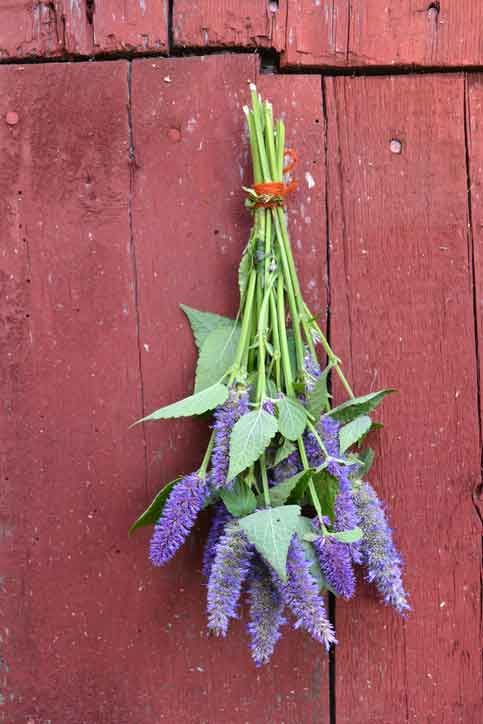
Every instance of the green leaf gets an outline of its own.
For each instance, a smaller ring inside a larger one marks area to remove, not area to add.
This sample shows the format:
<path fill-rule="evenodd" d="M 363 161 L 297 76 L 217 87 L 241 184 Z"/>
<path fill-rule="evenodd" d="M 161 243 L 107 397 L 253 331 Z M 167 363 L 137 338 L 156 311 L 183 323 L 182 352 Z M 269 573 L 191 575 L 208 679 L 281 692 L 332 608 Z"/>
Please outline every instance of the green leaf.
<path fill-rule="evenodd" d="M 285 460 L 296 448 L 293 442 L 288 440 L 284 439 L 283 444 L 277 449 L 272 467 L 276 466 L 281 462 Z"/>
<path fill-rule="evenodd" d="M 220 496 L 228 511 L 235 517 L 241 517 L 246 516 L 253 512 L 256 508 L 257 502 L 256 498 L 252 490 L 248 487 L 244 481 L 237 480 L 232 489 L 225 488 L 220 491 Z"/>
<path fill-rule="evenodd" d="M 129 535 L 131 535 L 138 529 L 142 527 L 155 524 L 159 519 L 162 513 L 165 504 L 172 490 L 176 484 L 181 478 L 177 478 L 163 487 L 158 493 L 148 507 L 137 519 L 131 526 L 129 530 Z"/>
<path fill-rule="evenodd" d="M 309 394 L 307 398 L 308 408 L 309 413 L 316 419 L 318 420 L 323 412 L 324 412 L 328 409 L 330 396 L 328 391 L 327 384 L 328 375 L 331 368 L 330 366 L 324 369 L 315 384 L 313 389 Z"/>
<path fill-rule="evenodd" d="M 278 429 L 277 419 L 261 408 L 240 417 L 234 426 L 230 438 L 230 462 L 227 480 L 231 480 L 257 460 L 265 450 L 273 436 L 277 433 Z"/>
<path fill-rule="evenodd" d="M 325 470 L 321 470 L 316 472 L 312 477 L 314 485 L 321 507 L 323 515 L 328 516 L 333 523 L 334 520 L 334 507 L 336 498 L 339 491 L 339 484 L 336 478 Z"/>
<path fill-rule="evenodd" d="M 362 478 L 366 477 L 372 466 L 374 460 L 375 454 L 373 448 L 368 448 L 358 453 L 358 459 L 362 462 L 363 466 L 357 476 Z"/>
<path fill-rule="evenodd" d="M 239 267 L 238 276 L 239 287 L 240 295 L 240 299 L 243 299 L 247 288 L 250 272 L 253 265 L 253 259 L 252 246 L 249 242 L 242 255 Z"/>
<path fill-rule="evenodd" d="M 208 334 L 202 345 L 198 361 L 196 373 L 195 392 L 198 392 L 220 381 L 228 370 L 234 363 L 236 352 L 240 338 L 240 329 L 239 325 L 230 326 L 225 325 L 213 330 Z"/>
<path fill-rule="evenodd" d="M 228 389 L 224 384 L 217 383 L 209 388 L 167 406 L 161 408 L 133 424 L 151 420 L 166 419 L 199 415 L 211 410 L 225 402 L 229 393 Z"/>
<path fill-rule="evenodd" d="M 338 532 L 328 533 L 329 536 L 338 540 L 345 543 L 350 543 L 358 541 L 362 538 L 363 532 L 360 527 L 356 527 L 356 528 L 349 530 L 342 531 Z"/>
<path fill-rule="evenodd" d="M 259 511 L 239 520 L 239 524 L 246 534 L 249 540 L 266 561 L 272 566 L 284 582 L 287 578 L 286 565 L 288 551 L 292 537 L 298 526 L 300 514 L 300 507 L 295 505 L 267 509 Z"/>
<path fill-rule="evenodd" d="M 278 420 L 279 430 L 282 435 L 289 440 L 294 441 L 298 439 L 303 433 L 305 429 L 307 421 L 307 414 L 306 410 L 301 403 L 288 397 L 284 396 L 276 401 L 278 409 Z"/>
<path fill-rule="evenodd" d="M 366 415 L 362 415 L 341 427 L 339 432 L 340 452 L 342 454 L 349 448 L 361 439 L 371 429 L 372 423 L 371 418 Z"/>
<path fill-rule="evenodd" d="M 274 397 L 277 395 L 278 391 L 275 382 L 270 378 L 269 377 L 266 381 L 266 385 L 267 393 L 269 397 Z"/>
<path fill-rule="evenodd" d="M 311 522 L 308 518 L 301 516 L 298 521 L 297 534 L 304 549 L 304 552 L 307 558 L 311 563 L 310 571 L 319 586 L 319 589 L 324 590 L 329 588 L 326 580 L 321 571 L 319 561 L 313 546 L 311 542 L 321 536 L 315 534 Z"/>
<path fill-rule="evenodd" d="M 385 396 L 396 391 L 394 388 L 388 388 L 360 397 L 348 400 L 330 411 L 330 416 L 342 422 L 348 422 L 361 415 L 367 415 L 378 406 Z"/>
<path fill-rule="evenodd" d="M 227 317 L 212 313 L 194 309 L 186 305 L 180 304 L 181 308 L 189 320 L 196 343 L 200 350 L 204 341 L 211 331 L 222 326 L 233 327 L 236 323 L 236 321 Z"/>
<path fill-rule="evenodd" d="M 295 377 L 297 368 L 297 359 L 295 339 L 293 332 L 290 328 L 287 332 L 287 342 L 290 364 L 292 372 L 292 376 Z"/>
<path fill-rule="evenodd" d="M 298 503 L 304 492 L 307 486 L 311 476 L 314 471 L 310 469 L 299 473 L 277 484 L 270 489 L 270 498 L 272 505 L 277 506 L 283 505 L 287 500 L 291 503 Z"/>

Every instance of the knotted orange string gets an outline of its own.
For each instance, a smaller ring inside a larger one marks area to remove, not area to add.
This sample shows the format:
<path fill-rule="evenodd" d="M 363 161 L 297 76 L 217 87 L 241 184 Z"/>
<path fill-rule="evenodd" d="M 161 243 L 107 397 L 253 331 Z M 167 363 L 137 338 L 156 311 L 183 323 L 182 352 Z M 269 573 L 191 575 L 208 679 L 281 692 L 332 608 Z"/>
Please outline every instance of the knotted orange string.
<path fill-rule="evenodd" d="M 287 184 L 282 182 L 270 182 L 254 184 L 253 187 L 258 196 L 267 197 L 263 200 L 256 201 L 255 208 L 271 208 L 284 205 L 286 196 L 297 188 L 298 184 L 294 179 Z M 290 158 L 290 162 L 283 168 L 283 174 L 289 173 L 294 167 L 298 160 L 296 152 L 292 149 L 286 149 L 285 156 Z"/>

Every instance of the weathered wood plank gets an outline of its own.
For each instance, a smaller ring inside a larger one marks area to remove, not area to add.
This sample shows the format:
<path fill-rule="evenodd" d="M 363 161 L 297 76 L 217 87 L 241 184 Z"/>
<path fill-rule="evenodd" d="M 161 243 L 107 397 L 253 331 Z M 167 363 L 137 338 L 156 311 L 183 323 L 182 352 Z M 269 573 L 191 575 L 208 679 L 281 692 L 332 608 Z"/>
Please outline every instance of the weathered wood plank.
<path fill-rule="evenodd" d="M 483 20 L 483 6 L 470 0 L 436 3 L 425 0 L 331 0 L 327 2 L 319 0 L 291 0 L 288 7 L 286 51 L 282 58 L 282 64 L 292 66 L 310 66 L 314 67 L 333 66 L 361 67 L 372 66 L 417 66 L 452 67 L 481 65 L 483 61 L 483 47 L 480 41 L 480 30 Z"/>
<path fill-rule="evenodd" d="M 146 411 L 187 394 L 193 384 L 195 352 L 186 320 L 178 307 L 179 303 L 233 315 L 237 300 L 237 264 L 249 230 L 249 217 L 243 206 L 242 183 L 249 183 L 247 142 L 243 127 L 242 106 L 248 99 L 247 79 L 255 80 L 257 63 L 255 57 L 236 55 L 133 62 L 133 124 L 136 165 L 133 212 L 134 234 L 139 275 L 139 300 L 142 361 Z M 325 652 L 301 634 L 285 634 L 271 666 L 255 673 L 249 654 L 245 628 L 246 615 L 225 640 L 207 640 L 203 583 L 199 570 L 199 546 L 190 546 L 167 568 L 159 572 L 145 564 L 144 578 L 151 581 L 143 615 L 143 647 L 151 669 L 148 699 L 152 707 L 149 722 L 164 716 L 171 721 L 250 723 L 328 722 L 327 663 Z M 262 76 L 259 85 L 271 97 L 278 112 L 285 112 L 288 125 L 288 146 L 303 136 L 298 173 L 303 189 L 292 198 L 292 231 L 312 303 L 325 307 L 325 244 L 323 152 L 320 136 L 321 91 L 319 78 Z M 207 424 L 184 421 L 147 426 L 149 480 L 150 494 L 155 492 L 161 482 L 197 467 L 207 435 Z M 304 176 L 310 173 L 316 186 L 309 191 Z M 139 509 L 146 502 L 139 482 Z M 157 683 L 162 676 L 163 688 L 160 693 Z M 210 101 L 216 92 L 216 105 Z"/>
<path fill-rule="evenodd" d="M 284 47 L 287 6 L 290 0 L 264 0 L 174 0 L 173 13 L 173 28 L 174 46 L 182 47 L 268 47 L 280 50 Z"/>
<path fill-rule="evenodd" d="M 137 0 L 121 3 L 116 0 L 104 0 L 97 2 L 86 0 L 9 0 L 0 9 L 0 61 L 15 58 L 24 59 L 34 57 L 61 57 L 67 55 L 92 55 L 119 52 L 168 52 L 167 0 Z"/>
<path fill-rule="evenodd" d="M 483 76 L 479 74 L 467 75 L 465 80 L 466 102 L 465 107 L 466 113 L 467 147 L 469 164 L 468 171 L 469 175 L 468 182 L 470 194 L 470 227 L 472 243 L 472 255 L 475 291 L 475 317 L 476 327 L 480 393 L 479 397 L 480 407 L 480 422 L 483 418 L 483 393 L 481 388 L 483 377 L 483 267 L 483 124 L 481 118 L 481 113 L 483 106 Z M 480 480 L 474 491 L 474 502 L 483 521 L 483 487 Z"/>
<path fill-rule="evenodd" d="M 168 0 L 132 0 L 122 3 L 117 0 L 105 0 L 94 3 L 92 14 L 94 53 L 125 52 L 168 52 Z"/>
<path fill-rule="evenodd" d="M 398 543 L 407 562 L 406 580 L 414 611 L 405 622 L 377 603 L 368 589 L 355 602 L 337 604 L 337 630 L 341 642 L 337 651 L 337 722 L 357 723 L 400 721 L 477 724 L 481 717 L 480 692 L 481 683 L 479 630 L 481 530 L 472 501 L 473 488 L 480 482 L 480 463 L 471 264 L 469 250 L 465 157 L 463 76 L 392 77 L 327 80 L 332 335 L 335 346 L 354 382 L 357 393 L 394 385 L 401 393 L 386 402 L 380 417 L 386 425 L 377 445 L 380 457 L 371 479 L 388 504 Z"/>
<path fill-rule="evenodd" d="M 125 540 L 144 474 L 142 431 L 126 429 L 141 413 L 134 279 L 128 213 L 129 170 L 128 165 L 127 62 L 100 64 L 50 64 L 0 67 L 0 179 L 2 403 L 1 427 L 2 453 L 1 519 L 2 569 L 2 700 L 0 720 L 7 722 L 48 721 L 65 723 L 141 721 L 140 660 L 138 612 L 146 583 L 140 565 L 141 549 Z"/>

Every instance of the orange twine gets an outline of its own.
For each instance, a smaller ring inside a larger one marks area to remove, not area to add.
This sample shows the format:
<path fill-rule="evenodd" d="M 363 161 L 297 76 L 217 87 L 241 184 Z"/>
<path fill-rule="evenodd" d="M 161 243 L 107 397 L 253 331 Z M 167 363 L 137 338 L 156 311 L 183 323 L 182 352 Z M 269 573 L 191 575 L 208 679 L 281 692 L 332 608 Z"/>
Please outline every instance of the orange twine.
<path fill-rule="evenodd" d="M 255 203 L 255 208 L 271 208 L 284 205 L 286 196 L 297 188 L 298 184 L 295 180 L 287 184 L 282 182 L 270 182 L 254 184 L 253 187 L 258 196 L 262 196 L 266 198 Z M 292 149 L 286 149 L 285 156 L 290 158 L 290 162 L 283 168 L 283 174 L 289 173 L 294 167 L 298 160 L 296 152 Z"/>

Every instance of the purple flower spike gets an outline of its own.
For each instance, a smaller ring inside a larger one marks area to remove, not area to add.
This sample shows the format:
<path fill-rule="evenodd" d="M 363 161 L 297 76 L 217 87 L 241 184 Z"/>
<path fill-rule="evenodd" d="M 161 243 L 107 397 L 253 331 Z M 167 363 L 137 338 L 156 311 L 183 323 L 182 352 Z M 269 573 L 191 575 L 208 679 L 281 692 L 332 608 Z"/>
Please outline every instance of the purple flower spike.
<path fill-rule="evenodd" d="M 334 457 L 338 457 L 340 453 L 339 432 L 341 427 L 340 423 L 329 416 L 325 417 L 322 417 L 319 425 L 323 440 L 328 453 Z"/>
<path fill-rule="evenodd" d="M 233 518 L 221 502 L 215 508 L 213 514 L 210 530 L 204 548 L 202 570 L 204 576 L 208 579 L 211 572 L 212 565 L 215 557 L 216 546 L 224 530 L 226 523 Z"/>
<path fill-rule="evenodd" d="M 237 618 L 237 609 L 243 583 L 248 573 L 253 550 L 245 535 L 236 523 L 228 523 L 216 546 L 214 559 L 208 583 L 208 628 L 218 636 L 226 636 L 230 618 Z"/>
<path fill-rule="evenodd" d="M 168 562 L 183 544 L 194 524 L 198 514 L 204 503 L 208 493 L 206 481 L 197 474 L 192 474 L 180 480 L 171 491 L 160 518 L 156 524 L 150 543 L 150 559 L 154 566 L 161 566 Z"/>
<path fill-rule="evenodd" d="M 346 599 L 353 598 L 355 591 L 355 577 L 352 565 L 352 559 L 350 546 L 342 542 L 329 537 L 321 537 L 313 542 L 319 561 L 321 569 L 328 583 L 336 594 Z"/>
<path fill-rule="evenodd" d="M 320 367 L 318 361 L 314 360 L 311 354 L 307 351 L 304 357 L 304 371 L 305 385 L 307 392 L 311 392 L 315 385 L 315 381 L 320 377 L 321 373 Z"/>
<path fill-rule="evenodd" d="M 281 637 L 280 628 L 286 622 L 282 615 L 284 605 L 281 590 L 262 562 L 256 562 L 251 569 L 249 581 L 250 619 L 247 627 L 251 638 L 251 649 L 252 657 L 258 667 L 269 662 L 276 644 Z"/>
<path fill-rule="evenodd" d="M 318 591 L 317 584 L 310 571 L 311 564 L 306 558 L 303 547 L 298 538 L 294 535 L 289 550 L 287 565 L 288 581 L 283 586 L 283 594 L 285 603 L 289 607 L 296 618 L 294 628 L 302 627 L 329 650 L 331 645 L 337 643 L 334 630 L 327 616 L 324 602 Z"/>
<path fill-rule="evenodd" d="M 275 483 L 279 483 L 295 475 L 303 469 L 298 451 L 293 451 L 286 459 L 282 461 L 273 468 L 272 473 L 273 479 Z"/>
<path fill-rule="evenodd" d="M 215 441 L 211 461 L 212 469 L 210 475 L 210 483 L 213 488 L 220 488 L 226 486 L 229 463 L 229 449 L 231 432 L 235 424 L 241 416 L 247 413 L 249 408 L 249 398 L 248 393 L 244 392 L 240 394 L 232 390 L 229 398 L 225 404 L 217 408 L 214 415 L 215 421 L 214 427 L 215 435 Z"/>
<path fill-rule="evenodd" d="M 370 582 L 374 582 L 385 603 L 392 606 L 401 614 L 410 609 L 407 599 L 407 595 L 403 587 L 401 575 L 402 567 L 402 560 L 393 542 L 392 531 L 389 525 L 382 505 L 373 487 L 365 481 L 354 494 L 355 501 L 358 511 L 363 535 L 361 546 L 363 562 L 367 568 L 366 579 Z"/>

